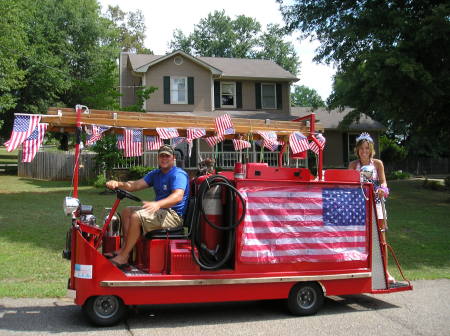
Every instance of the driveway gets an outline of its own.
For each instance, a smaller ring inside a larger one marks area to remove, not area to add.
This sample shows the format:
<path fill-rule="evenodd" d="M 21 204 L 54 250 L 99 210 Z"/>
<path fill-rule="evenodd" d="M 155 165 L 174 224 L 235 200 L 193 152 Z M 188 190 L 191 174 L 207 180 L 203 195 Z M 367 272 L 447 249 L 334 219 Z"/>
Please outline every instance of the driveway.
<path fill-rule="evenodd" d="M 321 311 L 316 316 L 302 317 L 294 317 L 287 314 L 283 301 L 270 301 L 144 306 L 140 306 L 131 312 L 126 322 L 111 328 L 98 328 L 91 326 L 85 321 L 80 308 L 72 304 L 72 298 L 54 299 L 0 299 L 0 335 L 117 335 L 162 335 L 166 336 L 175 335 L 211 335 L 215 336 L 226 335 L 348 335 L 380 336 L 389 335 L 450 335 L 450 279 L 413 282 L 414 291 L 382 295 L 358 295 L 327 298 Z"/>

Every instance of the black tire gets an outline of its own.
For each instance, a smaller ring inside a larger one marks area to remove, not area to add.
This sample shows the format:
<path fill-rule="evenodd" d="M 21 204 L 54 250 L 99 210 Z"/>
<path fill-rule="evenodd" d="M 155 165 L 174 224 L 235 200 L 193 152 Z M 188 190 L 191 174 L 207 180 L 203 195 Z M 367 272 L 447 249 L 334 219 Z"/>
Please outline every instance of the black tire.
<path fill-rule="evenodd" d="M 318 283 L 314 282 L 302 282 L 293 286 L 290 291 L 288 299 L 288 308 L 290 313 L 294 315 L 304 316 L 311 315 L 315 314 L 322 306 L 324 301 L 324 296 L 323 291 L 321 287 Z"/>
<path fill-rule="evenodd" d="M 127 307 L 119 297 L 106 295 L 104 296 L 95 296 L 91 297 L 87 300 L 83 306 L 83 311 L 91 323 L 98 326 L 112 326 L 120 322 L 125 315 Z"/>

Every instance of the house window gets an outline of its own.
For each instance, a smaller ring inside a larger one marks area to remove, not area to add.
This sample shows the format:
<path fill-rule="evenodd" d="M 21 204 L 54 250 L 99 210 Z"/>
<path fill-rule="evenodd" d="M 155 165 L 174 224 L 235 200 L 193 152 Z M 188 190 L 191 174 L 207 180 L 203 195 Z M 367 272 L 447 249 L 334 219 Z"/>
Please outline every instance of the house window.
<path fill-rule="evenodd" d="M 187 77 L 170 77 L 170 100 L 171 104 L 187 104 Z"/>
<path fill-rule="evenodd" d="M 360 135 L 356 133 L 348 133 L 348 149 L 347 147 L 348 153 L 348 158 L 349 162 L 356 160 L 357 158 L 356 154 L 354 153 L 354 149 L 356 145 L 356 138 Z"/>
<path fill-rule="evenodd" d="M 272 83 L 265 83 L 261 84 L 261 98 L 262 108 L 271 109 L 275 109 L 277 108 L 276 103 L 276 85 Z"/>
<path fill-rule="evenodd" d="M 234 82 L 221 82 L 221 107 L 225 107 L 234 108 L 236 107 L 236 83 Z"/>

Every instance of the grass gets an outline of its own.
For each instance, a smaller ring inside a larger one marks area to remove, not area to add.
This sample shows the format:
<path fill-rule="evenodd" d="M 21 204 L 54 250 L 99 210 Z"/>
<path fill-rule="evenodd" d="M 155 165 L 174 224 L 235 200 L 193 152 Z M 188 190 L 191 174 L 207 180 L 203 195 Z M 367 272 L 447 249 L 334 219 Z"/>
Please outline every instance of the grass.
<path fill-rule="evenodd" d="M 17 151 L 17 149 L 11 152 L 8 152 L 5 147 L 0 147 L 0 164 L 17 164 L 18 149 Z"/>
<path fill-rule="evenodd" d="M 58 297 L 66 295 L 66 288 L 70 262 L 60 257 L 65 243 L 65 235 L 71 220 L 63 215 L 62 204 L 63 198 L 71 192 L 70 182 L 51 182 L 0 175 L 0 297 Z M 421 188 L 421 181 L 404 180 L 390 182 L 391 194 L 388 204 L 389 228 L 388 237 L 409 279 L 430 279 L 450 277 L 450 222 L 448 218 L 450 210 L 449 194 Z M 100 221 L 103 208 L 111 206 L 115 198 L 113 194 L 100 194 L 101 190 L 83 185 L 80 189 L 80 198 L 83 203 L 94 205 L 94 213 Z M 152 199 L 151 189 L 137 193 L 142 199 Z M 390 260 L 390 272 L 398 278 L 399 274 L 395 270 L 394 262 Z M 121 206 L 132 205 L 136 203 L 126 199 Z"/>

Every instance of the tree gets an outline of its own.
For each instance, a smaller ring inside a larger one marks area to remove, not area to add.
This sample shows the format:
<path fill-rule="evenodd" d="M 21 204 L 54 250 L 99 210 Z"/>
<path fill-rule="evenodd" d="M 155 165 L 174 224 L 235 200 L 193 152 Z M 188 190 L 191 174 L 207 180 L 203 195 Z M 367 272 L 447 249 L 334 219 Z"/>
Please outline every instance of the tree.
<path fill-rule="evenodd" d="M 316 109 L 320 107 L 325 107 L 325 103 L 315 89 L 309 88 L 303 85 L 298 86 L 294 86 L 294 92 L 291 93 L 291 102 L 292 106 L 312 107 Z"/>
<path fill-rule="evenodd" d="M 266 33 L 261 31 L 261 24 L 253 18 L 242 15 L 237 16 L 234 20 L 225 14 L 224 10 L 208 14 L 208 17 L 200 20 L 199 24 L 195 25 L 193 33 L 186 35 L 179 29 L 174 31 L 173 38 L 169 45 L 171 51 L 180 50 L 197 56 L 216 57 L 253 58 L 262 58 L 272 60 L 294 75 L 298 73 L 299 62 L 292 43 L 283 41 L 286 34 L 278 25 L 268 25 Z"/>
<path fill-rule="evenodd" d="M 336 64 L 338 69 L 333 86 L 333 92 L 328 101 L 330 107 L 350 106 L 356 108 L 349 117 L 356 118 L 363 112 L 388 126 L 388 135 L 401 137 L 404 143 L 413 148 L 415 153 L 426 152 L 438 155 L 449 155 L 450 131 L 450 64 L 449 60 L 450 48 L 450 4 L 446 1 L 396 1 L 390 0 L 368 1 L 330 1 L 324 0 L 306 1 L 298 0 L 288 5 L 282 5 L 286 1 L 278 0 L 288 31 L 299 30 L 306 36 L 317 38 L 321 43 L 315 60 Z"/>

